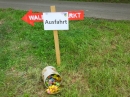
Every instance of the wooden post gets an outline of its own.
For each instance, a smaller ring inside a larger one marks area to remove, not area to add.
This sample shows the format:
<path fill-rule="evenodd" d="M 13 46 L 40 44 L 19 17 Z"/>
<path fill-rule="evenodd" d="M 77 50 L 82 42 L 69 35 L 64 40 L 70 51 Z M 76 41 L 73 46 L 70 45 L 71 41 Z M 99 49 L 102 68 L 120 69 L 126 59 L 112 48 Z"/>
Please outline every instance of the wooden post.
<path fill-rule="evenodd" d="M 56 55 L 57 64 L 60 65 L 61 62 L 60 57 L 59 42 L 58 35 L 58 31 L 57 30 L 53 30 L 54 38 L 55 47 Z M 51 6 L 51 8 L 50 6 L 51 12 L 56 12 L 55 6 Z"/>

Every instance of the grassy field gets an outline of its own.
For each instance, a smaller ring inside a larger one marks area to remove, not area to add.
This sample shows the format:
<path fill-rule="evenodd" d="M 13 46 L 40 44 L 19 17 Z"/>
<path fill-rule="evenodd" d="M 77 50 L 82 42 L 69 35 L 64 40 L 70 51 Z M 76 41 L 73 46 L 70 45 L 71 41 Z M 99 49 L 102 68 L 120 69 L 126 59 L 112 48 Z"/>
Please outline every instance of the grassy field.
<path fill-rule="evenodd" d="M 116 3 L 130 3 L 130 0 L 61 0 L 64 1 L 78 1 L 91 2 L 103 2 Z"/>
<path fill-rule="evenodd" d="M 130 21 L 119 21 L 98 19 L 90 18 L 86 18 L 82 21 L 70 21 L 70 30 L 66 31 L 59 31 L 59 37 L 61 56 L 61 66 L 56 66 L 55 51 L 54 46 L 53 31 L 44 31 L 43 27 L 43 23 L 35 23 L 34 28 L 21 20 L 22 16 L 27 12 L 18 10 L 8 9 L 0 9 L 0 97 L 130 97 Z M 49 95 L 45 93 L 45 87 L 43 82 L 41 79 L 41 72 L 44 67 L 49 65 L 54 66 L 61 75 L 63 79 L 62 80 L 62 92 L 56 95 Z"/>

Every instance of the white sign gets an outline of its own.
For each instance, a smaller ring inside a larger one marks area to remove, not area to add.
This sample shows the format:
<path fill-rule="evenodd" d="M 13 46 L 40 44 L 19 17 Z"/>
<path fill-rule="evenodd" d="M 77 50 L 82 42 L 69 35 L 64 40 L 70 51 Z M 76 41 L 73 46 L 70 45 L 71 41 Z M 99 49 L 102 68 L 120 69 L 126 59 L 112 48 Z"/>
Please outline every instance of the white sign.
<path fill-rule="evenodd" d="M 69 25 L 68 16 L 68 12 L 44 12 L 43 15 L 44 13 L 43 18 L 44 22 L 43 20 L 44 23 L 44 30 L 69 30 Z"/>

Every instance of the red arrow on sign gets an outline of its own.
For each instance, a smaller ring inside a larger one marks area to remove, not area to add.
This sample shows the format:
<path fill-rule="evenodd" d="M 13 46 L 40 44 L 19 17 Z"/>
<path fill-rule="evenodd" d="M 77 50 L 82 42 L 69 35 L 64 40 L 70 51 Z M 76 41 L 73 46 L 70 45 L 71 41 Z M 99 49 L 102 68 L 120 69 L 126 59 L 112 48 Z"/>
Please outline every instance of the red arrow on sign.
<path fill-rule="evenodd" d="M 22 18 L 22 20 L 33 26 L 34 26 L 34 22 L 42 22 L 43 21 L 42 17 L 43 13 L 39 12 L 41 13 L 32 13 L 32 10 L 29 10 Z"/>
<path fill-rule="evenodd" d="M 37 13 L 32 13 L 32 10 L 29 10 L 22 18 L 22 20 L 33 26 L 34 26 L 34 22 L 43 22 L 43 14 L 45 14 L 41 12 Z M 68 18 L 69 16 L 69 20 L 83 20 L 84 18 L 84 11 L 82 10 L 78 10 L 76 11 L 68 11 L 68 16 L 69 14 Z"/>

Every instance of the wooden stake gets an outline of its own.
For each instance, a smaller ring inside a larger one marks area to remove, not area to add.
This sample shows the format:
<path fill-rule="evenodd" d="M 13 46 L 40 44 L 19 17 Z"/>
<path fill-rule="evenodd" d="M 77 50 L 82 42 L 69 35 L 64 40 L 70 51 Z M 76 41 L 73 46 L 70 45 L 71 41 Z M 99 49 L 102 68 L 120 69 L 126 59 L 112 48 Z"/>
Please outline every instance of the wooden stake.
<path fill-rule="evenodd" d="M 58 31 L 57 30 L 53 30 L 54 38 L 55 45 L 56 57 L 57 63 L 59 66 L 61 62 L 60 57 L 59 42 L 58 35 Z M 50 6 L 51 12 L 56 12 L 56 10 L 55 6 L 51 6 L 51 8 Z"/>

